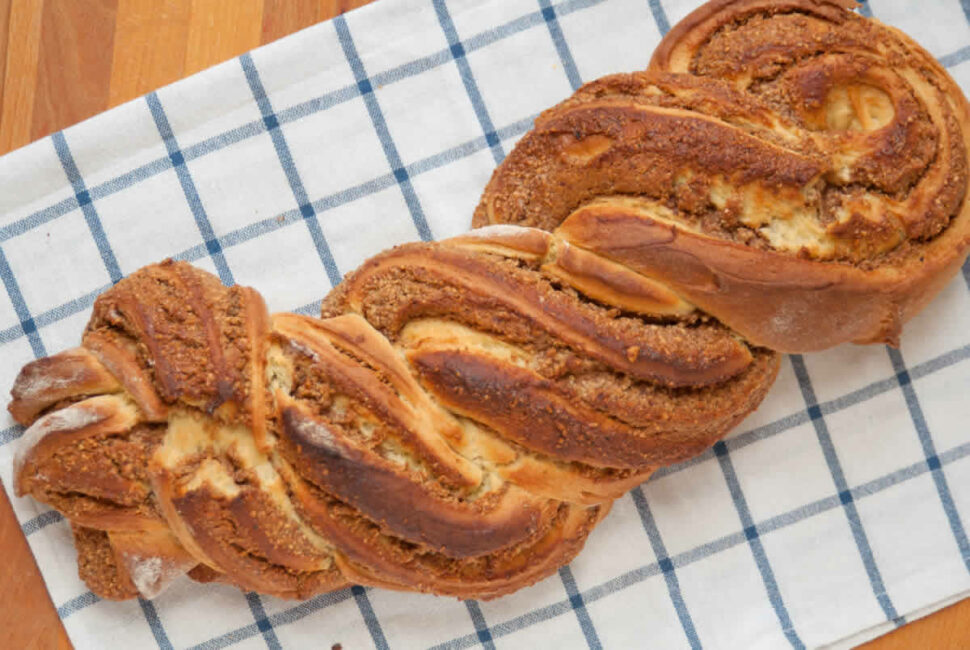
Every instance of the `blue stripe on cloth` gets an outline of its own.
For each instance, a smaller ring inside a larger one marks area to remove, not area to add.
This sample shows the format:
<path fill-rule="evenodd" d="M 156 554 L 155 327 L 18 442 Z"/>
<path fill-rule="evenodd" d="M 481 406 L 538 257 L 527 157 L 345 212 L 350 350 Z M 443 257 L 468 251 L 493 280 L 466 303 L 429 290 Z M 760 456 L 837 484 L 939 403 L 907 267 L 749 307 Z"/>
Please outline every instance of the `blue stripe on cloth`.
<path fill-rule="evenodd" d="M 661 3 L 661 0 L 649 0 L 649 7 L 653 15 L 656 24 L 662 37 L 670 31 L 670 24 L 665 11 Z"/>
<path fill-rule="evenodd" d="M 559 569 L 559 574 L 572 607 L 590 650 L 602 650 L 602 646 L 582 596 L 579 590 L 574 576 L 569 566 L 564 566 Z"/>
<path fill-rule="evenodd" d="M 903 394 L 929 468 L 950 527 L 966 567 L 970 572 L 970 542 L 956 506 L 946 478 L 941 466 L 934 442 L 901 352 L 897 349 L 887 347 L 891 362 Z"/>
<path fill-rule="evenodd" d="M 22 325 L 18 323 L 17 325 L 12 326 L 0 331 L 0 344 L 5 344 L 20 339 L 25 335 L 25 331 Z M 3 433 L 0 433 L 0 447 L 5 441 Z M 36 319 L 34 319 L 35 328 L 40 329 Z"/>
<path fill-rule="evenodd" d="M 53 523 L 61 521 L 65 518 L 57 510 L 51 510 L 29 520 L 21 526 L 21 531 L 25 536 L 29 536 Z"/>
<path fill-rule="evenodd" d="M 289 311 L 300 314 L 310 316 L 319 316 L 321 311 L 322 300 L 317 300 Z"/>
<path fill-rule="evenodd" d="M 153 635 L 160 650 L 173 650 L 173 646 L 169 640 L 153 603 L 149 600 L 139 597 L 138 602 Z"/>
<path fill-rule="evenodd" d="M 21 338 L 25 335 L 23 328 L 19 323 L 17 324 L 6 328 L 0 331 L 0 344 L 6 344 Z M 36 317 L 34 320 L 36 329 L 41 328 L 37 323 Z M 0 442 L 2 442 L 2 436 L 0 436 Z"/>
<path fill-rule="evenodd" d="M 96 297 L 113 285 L 107 284 L 97 288 L 85 295 L 71 300 L 33 317 L 34 328 L 38 331 L 44 327 L 62 320 L 83 311 L 92 305 Z M 7 343 L 25 336 L 24 330 L 19 324 L 0 332 L 0 343 Z M 3 445 L 3 437 L 0 433 L 0 445 Z"/>
<path fill-rule="evenodd" d="M 182 150 L 183 157 L 186 162 L 190 162 L 233 145 L 264 133 L 267 129 L 265 122 L 260 119 L 244 124 L 197 143 L 188 146 Z"/>
<path fill-rule="evenodd" d="M 784 634 L 794 649 L 804 649 L 805 646 L 795 630 L 785 605 L 762 543 L 758 529 L 752 517 L 727 448 L 722 440 L 714 445 L 714 451 L 719 463 L 731 496 L 743 527 L 743 532 L 754 557 L 756 565 L 764 583 L 769 600 L 775 612 Z"/>
<path fill-rule="evenodd" d="M 565 38 L 557 16 L 556 10 L 551 4 L 549 0 L 538 0 L 543 17 L 568 80 L 574 92 L 583 84 L 574 59 Z"/>
<path fill-rule="evenodd" d="M 573 610 L 568 598 L 550 605 L 531 611 L 492 627 L 494 638 L 500 638 L 531 626 L 558 617 Z M 434 646 L 429 650 L 459 650 L 477 645 L 477 638 L 473 635 L 466 635 Z M 590 599 L 587 595 L 586 603 L 598 598 Z"/>
<path fill-rule="evenodd" d="M 488 46 L 512 35 L 522 32 L 546 23 L 541 7 L 539 10 L 526 14 L 497 27 L 479 33 L 464 40 L 464 47 L 468 53 Z M 561 17 L 601 4 L 607 0 L 568 0 L 556 5 L 556 16 Z"/>
<path fill-rule="evenodd" d="M 352 100 L 359 96 L 359 90 L 356 83 L 297 104 L 277 112 L 277 117 L 281 125 L 286 124 L 325 111 L 330 108 Z M 443 50 L 437 54 L 441 60 L 430 61 L 422 67 L 422 60 L 410 63 L 411 68 L 397 78 L 390 79 L 387 72 L 375 76 L 372 80 L 377 85 L 387 85 L 421 73 L 443 64 L 448 60 L 447 52 Z M 378 82 L 378 77 L 384 78 L 383 82 Z"/>
<path fill-rule="evenodd" d="M 58 616 L 62 621 L 74 613 L 102 600 L 92 592 L 89 591 L 68 601 L 56 609 Z"/>
<path fill-rule="evenodd" d="M 39 329 L 79 313 L 91 307 L 98 296 L 112 286 L 110 284 L 106 284 L 87 293 L 39 314 L 34 319 Z"/>
<path fill-rule="evenodd" d="M 65 215 L 80 207 L 76 196 L 71 196 L 31 214 L 3 226 L 0 230 L 0 241 L 5 241 L 13 237 L 21 235 L 54 219 Z"/>
<path fill-rule="evenodd" d="M 668 553 L 641 486 L 632 490 L 630 494 L 633 500 L 659 566 L 663 572 L 669 595 L 688 642 L 693 650 L 698 650 L 702 647 L 691 616 L 684 600 L 676 574 L 674 565 L 669 558 Z"/>
<path fill-rule="evenodd" d="M 791 355 L 789 358 L 792 365 L 824 456 L 839 495 L 850 495 L 849 487 L 835 449 L 823 415 L 817 404 L 817 400 L 802 355 Z M 888 621 L 895 621 L 899 616 L 887 592 L 879 569 L 876 563 L 865 531 L 853 498 L 844 498 L 842 502 L 853 536 L 874 593 Z"/>
<path fill-rule="evenodd" d="M 380 624 L 378 620 L 364 588 L 358 585 L 351 586 L 351 591 L 377 650 L 388 650 L 389 647 Z"/>
<path fill-rule="evenodd" d="M 385 155 L 402 193 L 419 236 L 424 241 L 431 241 L 433 237 L 416 193 L 389 131 L 387 123 L 374 92 L 374 87 L 365 70 L 344 17 L 339 15 L 332 22 L 337 34 L 346 59 L 351 69 Z"/>
<path fill-rule="evenodd" d="M 157 94 L 153 92 L 144 96 L 149 108 L 159 134 L 163 140 L 170 159 L 207 250 L 212 259 L 222 283 L 228 287 L 235 284 L 233 275 L 225 259 L 220 242 L 214 232 L 186 163 Z"/>
<path fill-rule="evenodd" d="M 281 650 L 281 645 L 272 625 L 267 618 L 266 612 L 259 595 L 254 592 L 249 592 L 244 595 L 255 620 L 257 627 L 262 634 L 269 650 Z"/>
<path fill-rule="evenodd" d="M 322 594 L 293 607 L 269 616 L 268 621 L 275 629 L 302 619 L 311 614 L 349 600 L 352 596 L 350 589 L 344 589 L 339 591 Z M 259 635 L 260 631 L 255 623 L 235 629 L 194 646 L 189 650 L 219 650 L 236 644 L 246 639 Z"/>
<path fill-rule="evenodd" d="M 811 420 L 806 410 L 802 410 L 748 431 L 743 432 L 723 441 L 730 452 L 740 449 L 760 440 L 777 435 Z M 879 380 L 847 394 L 818 405 L 822 415 L 829 415 L 866 401 L 878 395 L 894 390 L 898 387 L 898 378 L 893 376 Z M 970 345 L 966 345 L 925 361 L 910 369 L 910 376 L 915 380 L 934 373 L 942 369 L 970 359 Z M 675 465 L 660 468 L 651 476 L 650 481 L 657 480 L 713 458 L 713 450 L 708 450 L 691 459 Z"/>
<path fill-rule="evenodd" d="M 476 631 L 478 639 L 482 646 L 486 650 L 495 650 L 495 645 L 481 609 L 477 601 L 473 600 L 466 600 L 465 605 Z"/>
<path fill-rule="evenodd" d="M 960 3 L 967 21 L 970 22 L 970 0 L 960 0 Z"/>
<path fill-rule="evenodd" d="M 389 173 L 314 201 L 312 205 L 318 215 L 326 211 L 394 186 L 397 181 L 393 175 Z M 279 215 L 259 221 L 229 232 L 219 238 L 224 249 L 246 242 L 263 234 L 287 227 L 301 220 L 302 216 L 299 210 L 291 210 Z M 405 168 L 409 176 L 413 177 L 442 167 L 450 163 L 470 156 L 488 147 L 484 137 L 477 138 L 411 164 Z M 534 115 L 497 130 L 500 140 L 518 136 L 528 130 L 531 126 Z M 207 253 L 202 246 L 195 246 L 173 256 L 176 260 L 193 261 L 203 256 Z"/>
<path fill-rule="evenodd" d="M 25 430 L 25 428 L 19 425 L 15 425 L 1 431 L 0 432 L 0 447 L 14 440 L 19 439 Z"/>
<path fill-rule="evenodd" d="M 280 163 L 312 240 L 332 286 L 339 284 L 342 277 L 307 193 L 278 120 L 250 54 L 246 52 L 239 60 L 252 93 L 257 103 L 267 129 L 270 135 Z"/>
<path fill-rule="evenodd" d="M 126 173 L 95 186 L 89 190 L 92 200 L 100 200 L 142 182 L 172 168 L 172 160 L 166 156 L 146 163 Z"/>
<path fill-rule="evenodd" d="M 59 131 L 52 134 L 51 139 L 62 167 L 72 187 L 79 206 L 99 252 L 112 283 L 118 282 L 122 277 L 119 265 L 108 241 L 101 221 L 94 206 L 92 198 L 86 187 L 63 133 Z"/>
<path fill-rule="evenodd" d="M 21 332 L 27 337 L 34 356 L 38 358 L 47 356 L 46 350 L 41 338 L 36 324 L 27 306 L 16 279 L 7 259 L 2 247 L 0 247 L 0 276 L 20 323 Z"/>
<path fill-rule="evenodd" d="M 171 167 L 171 161 L 165 156 L 145 164 L 93 187 L 88 190 L 91 200 L 98 200 L 119 192 L 156 175 Z M 79 204 L 76 196 L 72 196 L 0 228 L 0 241 L 5 241 L 67 214 L 78 208 Z"/>
<path fill-rule="evenodd" d="M 938 58 L 940 64 L 947 68 L 952 67 L 964 62 L 970 58 L 970 45 L 963 47 L 956 51 Z"/>
<path fill-rule="evenodd" d="M 438 21 L 444 33 L 449 46 L 452 57 L 456 64 L 463 84 L 477 118 L 491 151 L 496 164 L 500 164 L 504 158 L 505 154 L 467 59 L 465 50 L 444 0 L 432 0 Z"/>

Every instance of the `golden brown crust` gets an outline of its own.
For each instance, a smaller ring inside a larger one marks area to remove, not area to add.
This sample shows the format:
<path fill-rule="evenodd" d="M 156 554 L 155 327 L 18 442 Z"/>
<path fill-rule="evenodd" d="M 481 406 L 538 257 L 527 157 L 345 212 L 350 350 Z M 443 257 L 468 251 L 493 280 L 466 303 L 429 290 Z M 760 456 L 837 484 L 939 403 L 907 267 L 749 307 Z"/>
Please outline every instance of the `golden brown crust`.
<path fill-rule="evenodd" d="M 847 20 L 846 10 L 855 9 L 859 4 L 853 0 L 741 0 L 710 0 L 686 16 L 671 29 L 655 50 L 649 67 L 670 70 L 681 70 L 686 63 L 692 52 L 702 45 L 710 35 L 725 26 L 738 21 L 750 13 L 763 12 L 778 14 L 800 12 L 837 22 Z"/>
<path fill-rule="evenodd" d="M 753 343 L 788 353 L 822 349 L 845 341 L 896 343 L 902 326 L 956 272 L 970 248 L 970 209 L 967 204 L 969 111 L 963 94 L 941 66 L 905 34 L 849 11 L 854 3 L 834 0 L 719 0 L 703 5 L 670 31 L 656 50 L 648 72 L 606 77 L 583 86 L 572 98 L 545 112 L 493 175 L 475 215 L 474 225 L 508 223 L 540 227 L 583 249 L 603 255 L 659 282 L 672 294 L 719 319 Z"/>
<path fill-rule="evenodd" d="M 678 298 L 670 299 L 636 272 L 585 251 L 577 261 L 563 241 L 536 230 L 515 228 L 437 243 L 408 245 L 380 254 L 351 276 L 324 302 L 324 319 L 282 313 L 269 319 L 261 298 L 248 288 L 223 288 L 213 277 L 184 263 L 167 262 L 140 270 L 98 298 L 81 349 L 28 364 L 14 388 L 13 410 L 32 423 L 17 476 L 17 489 L 57 507 L 86 531 L 79 544 L 87 583 L 110 598 L 151 595 L 179 573 L 284 597 L 303 598 L 355 582 L 464 597 L 493 598 L 541 579 L 575 555 L 612 500 L 647 477 L 655 467 L 696 453 L 718 438 L 759 403 L 777 373 L 778 355 L 746 344 Z M 671 314 L 671 302 L 688 306 Z"/>
<path fill-rule="evenodd" d="M 750 350 L 722 328 L 699 327 L 687 337 L 685 328 L 611 316 L 610 310 L 580 299 L 575 293 L 556 290 L 553 282 L 564 276 L 548 277 L 549 269 L 538 273 L 498 256 L 471 254 L 460 248 L 408 244 L 374 257 L 345 280 L 324 302 L 324 314 L 347 310 L 360 312 L 389 338 L 397 335 L 407 323 L 424 318 L 447 318 L 513 339 L 517 330 L 525 337 L 549 341 L 596 362 L 613 367 L 639 380 L 655 382 L 672 387 L 712 385 L 731 378 L 750 364 Z"/>
<path fill-rule="evenodd" d="M 114 547 L 110 544 L 108 534 L 104 531 L 88 528 L 72 523 L 72 530 L 78 557 L 78 575 L 100 597 L 111 600 L 123 600 L 136 597 L 138 593 L 127 571 L 117 558 Z"/>
<path fill-rule="evenodd" d="M 565 461 L 581 463 L 597 467 L 636 470 L 644 467 L 665 465 L 693 455 L 716 441 L 725 429 L 722 415 L 734 416 L 733 412 L 709 413 L 710 418 L 702 422 L 688 422 L 679 408 L 671 408 L 657 427 L 631 425 L 610 413 L 585 404 L 580 391 L 565 389 L 529 370 L 509 367 L 497 360 L 458 351 L 411 352 L 409 357 L 416 371 L 439 400 L 450 409 L 485 425 L 529 450 Z M 758 394 L 771 383 L 765 379 L 774 375 L 776 360 L 771 354 L 759 356 L 756 368 L 728 385 L 737 392 L 727 402 L 738 404 L 740 396 L 749 391 Z M 708 391 L 708 398 L 719 399 L 718 391 Z M 657 444 L 675 437 L 678 443 Z"/>
<path fill-rule="evenodd" d="M 299 473 L 319 488 L 357 509 L 381 527 L 403 540 L 435 549 L 450 557 L 471 557 L 504 548 L 520 542 L 535 532 L 547 517 L 547 504 L 509 486 L 491 498 L 467 503 L 415 481 L 411 475 L 377 453 L 341 438 L 339 431 L 295 406 L 284 406 L 281 414 L 282 424 L 280 432 L 281 452 Z"/>
<path fill-rule="evenodd" d="M 29 427 L 41 413 L 58 402 L 80 396 L 112 393 L 121 389 L 118 379 L 85 348 L 75 348 L 40 360 L 36 363 L 24 367 L 16 379 L 12 394 L 16 406 L 10 409 L 11 414 L 18 423 Z"/>

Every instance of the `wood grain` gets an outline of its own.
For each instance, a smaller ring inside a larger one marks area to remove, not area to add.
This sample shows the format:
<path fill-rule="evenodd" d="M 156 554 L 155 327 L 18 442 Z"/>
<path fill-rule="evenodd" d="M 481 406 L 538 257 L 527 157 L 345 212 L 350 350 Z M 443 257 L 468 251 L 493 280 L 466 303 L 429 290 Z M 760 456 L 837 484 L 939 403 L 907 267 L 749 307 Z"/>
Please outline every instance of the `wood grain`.
<path fill-rule="evenodd" d="M 321 7 L 319 2 L 292 2 L 288 0 L 264 0 L 264 8 L 261 26 L 261 42 L 270 42 L 314 24 L 322 19 L 320 15 Z"/>
<path fill-rule="evenodd" d="M 36 139 L 58 129 L 59 125 L 75 123 L 107 108 L 117 4 L 117 0 L 85 0 L 81 2 L 49 1 L 43 3 L 40 48 L 32 118 L 31 139 Z"/>
<path fill-rule="evenodd" d="M 8 39 L 6 36 L 8 32 L 11 9 L 11 0 L 0 0 L 0 109 L 2 111 L 4 82 L 6 67 L 6 55 Z"/>
<path fill-rule="evenodd" d="M 31 142 L 31 129 L 34 100 L 38 78 L 38 63 L 40 51 L 43 0 L 10 0 L 8 28 L 5 34 L 6 56 L 4 67 L 4 90 L 2 107 L 0 111 L 0 154 Z"/>
<path fill-rule="evenodd" d="M 191 19 L 188 38 L 185 68 L 186 75 L 194 73 L 243 53 L 260 45 L 263 19 L 263 0 L 193 0 L 191 4 Z"/>
<path fill-rule="evenodd" d="M 966 599 L 924 618 L 908 624 L 891 633 L 860 646 L 860 650 L 965 650 L 970 647 L 970 599 Z"/>
<path fill-rule="evenodd" d="M 372 0 L 0 0 L 0 150 L 1 154 L 123 102 L 343 12 L 365 4 Z M 0 648 L 71 648 L 2 488 L 0 493 Z M 865 650 L 953 649 L 970 647 L 970 598 L 867 644 Z"/>
<path fill-rule="evenodd" d="M 180 0 L 119 0 L 115 25 L 114 42 L 108 98 L 108 106 L 114 106 L 147 93 L 184 77 L 192 5 Z"/>
<path fill-rule="evenodd" d="M 5 493 L 0 487 L 0 561 L 4 562 L 0 576 L 0 648 L 8 649 L 33 648 L 70 648 L 71 645 L 54 609 L 26 540 L 14 515 Z"/>

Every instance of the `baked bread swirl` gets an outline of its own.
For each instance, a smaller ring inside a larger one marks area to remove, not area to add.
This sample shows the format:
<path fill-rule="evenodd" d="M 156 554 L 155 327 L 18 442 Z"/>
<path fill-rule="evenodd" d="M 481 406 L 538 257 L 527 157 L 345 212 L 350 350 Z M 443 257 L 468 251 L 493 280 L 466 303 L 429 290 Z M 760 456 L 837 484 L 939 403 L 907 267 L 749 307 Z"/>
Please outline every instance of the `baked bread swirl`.
<path fill-rule="evenodd" d="M 820 349 L 844 341 L 895 342 L 902 325 L 957 269 L 968 249 L 966 101 L 944 71 L 908 37 L 857 16 L 835 0 L 718 0 L 693 13 L 663 41 L 648 72 L 602 78 L 542 115 L 493 176 L 473 220 L 481 229 L 449 241 L 401 246 L 367 261 L 323 301 L 321 318 L 268 313 L 260 296 L 179 262 L 145 267 L 100 296 L 80 347 L 27 365 L 15 383 L 10 411 L 27 429 L 18 460 L 15 488 L 64 512 L 74 528 L 80 574 L 94 592 L 109 599 L 153 595 L 178 574 L 295 599 L 353 584 L 489 599 L 531 584 L 572 559 L 614 499 L 664 465 L 693 456 L 722 436 L 761 401 L 778 371 L 778 352 Z"/>
<path fill-rule="evenodd" d="M 474 217 L 475 226 L 506 222 L 565 233 L 576 245 L 599 253 L 656 280 L 755 343 L 786 353 L 820 350 L 845 342 L 897 344 L 903 323 L 924 306 L 958 270 L 970 246 L 970 208 L 967 201 L 968 106 L 958 87 L 934 58 L 899 31 L 848 10 L 855 3 L 833 0 L 716 0 L 699 8 L 672 29 L 657 48 L 647 72 L 610 76 L 586 85 L 563 103 L 543 113 L 493 175 Z"/>
<path fill-rule="evenodd" d="M 695 455 L 723 435 L 762 400 L 778 369 L 778 354 L 741 342 L 732 332 L 654 282 L 541 230 L 503 225 L 439 243 L 408 244 L 378 255 L 352 274 L 323 302 L 322 319 L 292 314 L 268 315 L 261 297 L 250 288 L 222 286 L 215 277 L 181 262 L 145 267 L 98 297 L 81 347 L 27 364 L 15 383 L 10 411 L 27 429 L 16 471 L 16 489 L 61 510 L 74 526 L 80 573 L 93 591 L 106 598 L 150 596 L 181 573 L 284 597 L 302 598 L 355 583 L 473 598 L 492 598 L 537 581 L 571 559 L 614 500 L 660 466 Z"/>

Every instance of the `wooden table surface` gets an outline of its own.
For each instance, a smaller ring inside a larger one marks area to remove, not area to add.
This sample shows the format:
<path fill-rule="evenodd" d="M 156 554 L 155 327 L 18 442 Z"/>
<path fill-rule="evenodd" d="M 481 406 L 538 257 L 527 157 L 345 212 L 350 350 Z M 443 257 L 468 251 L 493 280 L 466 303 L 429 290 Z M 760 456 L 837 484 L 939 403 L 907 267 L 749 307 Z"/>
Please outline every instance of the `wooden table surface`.
<path fill-rule="evenodd" d="M 0 87 L 0 155 L 116 105 L 354 7 L 371 0 L 0 0 Z M 0 492 L 0 648 L 71 648 L 4 492 Z M 865 646 L 869 650 L 949 649 L 970 648 L 970 598 L 922 620 L 910 624 Z"/>

